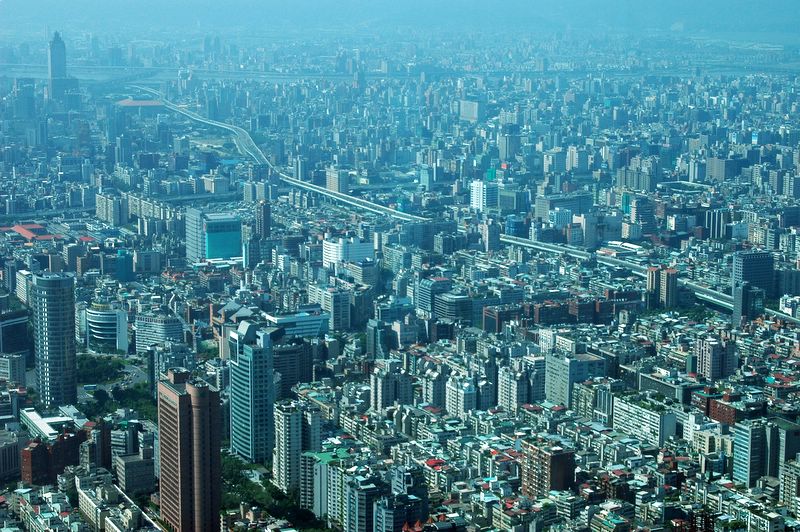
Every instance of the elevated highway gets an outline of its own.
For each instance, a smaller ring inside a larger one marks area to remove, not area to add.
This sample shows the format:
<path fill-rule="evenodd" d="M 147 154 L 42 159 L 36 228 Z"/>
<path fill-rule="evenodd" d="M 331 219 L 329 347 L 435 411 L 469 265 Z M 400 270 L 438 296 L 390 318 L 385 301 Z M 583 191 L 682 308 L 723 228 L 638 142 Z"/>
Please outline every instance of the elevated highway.
<path fill-rule="evenodd" d="M 238 149 L 259 164 L 267 165 L 282 181 L 291 186 L 321 195 L 342 204 L 407 222 L 430 222 L 430 219 L 404 212 L 303 181 L 296 179 L 277 168 L 264 154 L 246 130 L 238 126 L 208 119 L 184 107 L 164 99 L 161 93 L 151 88 L 138 85 L 132 87 L 158 98 L 162 101 L 165 107 L 200 123 L 225 130 L 232 134 Z M 533 250 L 569 256 L 579 260 L 589 260 L 593 258 L 601 264 L 629 269 L 633 274 L 642 277 L 646 276 L 648 266 L 631 261 L 584 250 L 573 246 L 545 243 L 508 235 L 500 235 L 501 242 Z M 679 284 L 693 292 L 698 299 L 732 311 L 733 307 L 733 299 L 731 295 L 716 291 L 686 278 L 678 278 Z M 800 320 L 771 309 L 766 309 L 768 315 L 798 324 Z"/>

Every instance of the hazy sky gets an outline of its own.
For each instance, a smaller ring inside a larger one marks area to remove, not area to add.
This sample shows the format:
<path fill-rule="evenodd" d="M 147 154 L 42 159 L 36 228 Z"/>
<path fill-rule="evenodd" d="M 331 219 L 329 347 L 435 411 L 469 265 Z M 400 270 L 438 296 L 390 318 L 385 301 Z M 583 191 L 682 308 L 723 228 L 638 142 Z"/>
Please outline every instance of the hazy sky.
<path fill-rule="evenodd" d="M 568 27 L 575 30 L 632 31 L 647 29 L 713 33 L 735 32 L 762 33 L 768 38 L 770 33 L 795 34 L 800 22 L 800 11 L 797 0 L 424 0 L 52 0 L 0 0 L 0 32 L 8 33 L 10 28 L 39 32 L 48 28 L 82 29 L 99 33 L 138 33 L 147 28 L 183 30 L 188 32 L 222 30 L 235 27 L 257 30 L 274 26 L 310 29 L 346 27 L 378 30 L 396 25 L 437 30 L 482 29 L 492 32 L 505 28 L 560 31 Z"/>

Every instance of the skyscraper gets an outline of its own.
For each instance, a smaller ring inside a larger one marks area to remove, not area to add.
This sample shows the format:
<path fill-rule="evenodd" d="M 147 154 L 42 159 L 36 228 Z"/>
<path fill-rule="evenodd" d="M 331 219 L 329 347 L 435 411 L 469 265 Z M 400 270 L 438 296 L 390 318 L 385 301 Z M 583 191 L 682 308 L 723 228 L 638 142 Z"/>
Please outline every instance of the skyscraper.
<path fill-rule="evenodd" d="M 64 95 L 66 88 L 65 82 L 67 77 L 66 60 L 66 47 L 64 42 L 59 33 L 55 32 L 53 37 L 49 44 L 48 55 L 49 97 L 55 99 L 61 99 Z"/>
<path fill-rule="evenodd" d="M 226 259 L 242 255 L 242 234 L 241 221 L 234 215 L 219 213 L 204 213 L 201 209 L 189 208 L 186 212 L 186 257 L 189 262 L 201 262 L 207 259 L 221 258 Z"/>
<path fill-rule="evenodd" d="M 282 401 L 275 405 L 275 447 L 272 457 L 272 467 L 273 481 L 278 488 L 285 493 L 298 488 L 300 484 L 300 455 L 307 451 L 320 451 L 320 430 L 321 416 L 318 409 L 294 401 Z"/>
<path fill-rule="evenodd" d="M 63 274 L 45 273 L 33 276 L 30 298 L 33 315 L 34 341 L 34 349 L 36 364 L 37 384 L 41 403 L 49 408 L 75 403 L 77 399 L 75 330 L 75 282 L 73 277 Z"/>
<path fill-rule="evenodd" d="M 735 424 L 733 428 L 733 466 L 732 477 L 735 482 L 740 482 L 749 488 L 753 486 L 759 478 L 766 474 L 767 440 L 767 426 L 765 420 L 744 420 Z"/>
<path fill-rule="evenodd" d="M 732 294 L 736 286 L 748 281 L 754 287 L 762 289 L 768 298 L 774 296 L 774 278 L 775 274 L 774 259 L 771 253 L 767 251 L 739 251 L 733 254 L 733 267 L 731 277 L 731 292 Z"/>
<path fill-rule="evenodd" d="M 273 455 L 273 481 L 277 487 L 286 493 L 299 487 L 300 475 L 300 459 L 303 452 L 320 450 L 320 430 L 321 416 L 319 410 L 297 402 L 283 401 L 274 406 L 275 428 L 275 443 Z"/>
<path fill-rule="evenodd" d="M 499 250 L 501 246 L 500 234 L 501 236 L 500 225 L 494 220 L 489 220 L 480 225 L 480 229 L 484 247 L 484 251 L 488 253 Z"/>
<path fill-rule="evenodd" d="M 734 302 L 731 322 L 734 327 L 740 326 L 743 321 L 749 321 L 764 313 L 764 305 L 765 293 L 763 289 L 753 286 L 746 281 L 735 286 L 733 292 L 733 300 Z"/>
<path fill-rule="evenodd" d="M 273 410 L 275 395 L 272 337 L 282 332 L 282 329 L 255 330 L 256 326 L 249 322 L 242 322 L 232 336 L 237 342 L 236 348 L 231 348 L 230 369 L 230 446 L 232 451 L 251 462 L 264 463 L 271 455 L 274 444 L 274 423 Z"/>
<path fill-rule="evenodd" d="M 677 284 L 678 273 L 676 269 L 672 268 L 668 268 L 663 267 L 649 267 L 647 271 L 646 294 L 646 303 L 648 308 L 654 308 L 658 307 L 667 308 L 671 308 L 676 306 L 678 301 L 678 282 Z"/>
<path fill-rule="evenodd" d="M 475 180 L 471 182 L 470 191 L 470 207 L 474 210 L 480 212 L 484 212 L 489 209 L 495 209 L 498 205 L 499 190 L 496 182 L 488 182 L 480 180 Z"/>
<path fill-rule="evenodd" d="M 261 238 L 268 238 L 271 233 L 271 206 L 269 202 L 265 200 L 261 200 L 256 206 L 255 215 L 255 223 L 256 235 Z"/>
<path fill-rule="evenodd" d="M 189 372 L 183 368 L 169 369 L 167 378 L 158 383 L 158 409 L 161 517 L 170 527 L 179 532 L 212 530 L 219 527 L 219 514 L 221 503 L 221 420 L 219 391 L 202 381 L 193 381 Z"/>

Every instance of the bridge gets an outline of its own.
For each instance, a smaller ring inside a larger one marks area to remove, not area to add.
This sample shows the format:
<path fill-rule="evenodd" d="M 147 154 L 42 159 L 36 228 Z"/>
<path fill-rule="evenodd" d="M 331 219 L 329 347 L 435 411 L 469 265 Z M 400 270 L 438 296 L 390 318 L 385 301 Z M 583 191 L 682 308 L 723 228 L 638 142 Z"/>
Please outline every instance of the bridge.
<path fill-rule="evenodd" d="M 166 108 L 183 115 L 199 123 L 225 130 L 232 133 L 238 149 L 259 164 L 267 165 L 282 181 L 291 186 L 321 195 L 339 203 L 403 221 L 412 222 L 430 222 L 431 219 L 407 213 L 329 189 L 297 179 L 281 171 L 267 158 L 246 130 L 238 126 L 206 118 L 186 108 L 165 99 L 162 94 L 154 89 L 137 85 L 132 87 L 160 99 Z M 641 277 L 646 277 L 648 266 L 634 262 L 588 251 L 568 245 L 546 243 L 509 235 L 500 235 L 500 241 L 507 244 L 544 252 L 569 256 L 579 260 L 589 260 L 593 258 L 600 264 L 624 268 Z M 732 311 L 733 307 L 733 299 L 731 295 L 717 291 L 688 279 L 678 277 L 678 284 L 693 292 L 698 299 Z M 764 309 L 767 315 L 800 325 L 800 319 L 779 312 L 773 309 Z M 464 228 L 459 228 L 459 232 L 465 232 Z"/>

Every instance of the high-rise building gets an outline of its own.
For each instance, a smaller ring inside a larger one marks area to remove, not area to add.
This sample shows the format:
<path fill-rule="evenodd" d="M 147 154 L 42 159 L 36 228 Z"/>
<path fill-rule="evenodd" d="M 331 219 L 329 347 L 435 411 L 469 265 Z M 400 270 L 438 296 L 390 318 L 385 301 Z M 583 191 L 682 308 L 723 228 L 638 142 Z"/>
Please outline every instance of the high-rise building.
<path fill-rule="evenodd" d="M 447 412 L 452 415 L 463 419 L 472 411 L 477 409 L 478 405 L 478 391 L 472 378 L 456 374 L 452 374 L 447 381 L 445 389 L 445 404 Z"/>
<path fill-rule="evenodd" d="M 708 231 L 709 238 L 718 240 L 726 237 L 726 226 L 731 220 L 731 211 L 727 209 L 713 209 L 705 212 L 705 227 Z"/>
<path fill-rule="evenodd" d="M 159 437 L 158 451 L 160 472 L 160 499 L 161 517 L 171 529 L 181 532 L 214 530 L 219 527 L 219 515 L 221 503 L 221 419 L 219 391 L 202 381 L 192 380 L 189 371 L 180 368 L 169 370 L 167 379 L 160 381 L 158 387 L 158 415 Z"/>
<path fill-rule="evenodd" d="M 588 354 L 576 354 L 572 355 L 561 353 L 551 353 L 546 356 L 545 381 L 545 393 L 547 400 L 567 406 L 571 406 L 572 389 L 576 382 L 582 382 L 594 377 L 605 377 L 605 360 L 601 357 Z"/>
<path fill-rule="evenodd" d="M 328 190 L 345 194 L 349 193 L 350 185 L 350 175 L 348 171 L 334 167 L 328 167 L 326 170 L 326 187 Z"/>
<path fill-rule="evenodd" d="M 161 311 L 147 311 L 137 314 L 135 321 L 136 337 L 136 349 L 137 353 L 141 353 L 146 352 L 152 345 L 162 345 L 166 342 L 181 342 L 184 340 L 183 333 L 183 325 L 179 318 L 168 311 L 165 310 Z"/>
<path fill-rule="evenodd" d="M 424 522 L 428 515 L 422 516 L 422 511 L 423 501 L 414 495 L 398 494 L 383 497 L 375 501 L 373 507 L 373 526 L 372 530 L 375 532 L 393 532 L 402 531 L 406 525 L 418 522 Z"/>
<path fill-rule="evenodd" d="M 370 377 L 370 407 L 373 411 L 382 412 L 396 402 L 400 404 L 413 404 L 413 395 L 412 378 L 407 372 L 403 370 L 401 361 L 394 359 L 382 359 L 376 361 L 376 365 Z"/>
<path fill-rule="evenodd" d="M 75 326 L 75 278 L 65 274 L 45 273 L 33 276 L 30 297 L 33 318 L 34 350 L 36 363 L 37 385 L 41 403 L 49 408 L 72 404 L 77 401 Z"/>
<path fill-rule="evenodd" d="M 532 378 L 528 369 L 519 371 L 511 367 L 505 366 L 498 371 L 498 405 L 511 412 L 516 412 L 521 405 L 531 402 L 531 387 Z"/>
<path fill-rule="evenodd" d="M 774 259 L 771 253 L 767 251 L 739 251 L 733 254 L 733 265 L 731 277 L 731 294 L 737 285 L 747 282 L 752 286 L 763 290 L 767 298 L 774 296 L 775 272 Z"/>
<path fill-rule="evenodd" d="M 575 451 L 544 440 L 522 440 L 521 473 L 521 485 L 522 493 L 531 498 L 545 497 L 552 490 L 567 490 L 574 484 L 575 466 Z"/>
<path fill-rule="evenodd" d="M 654 207 L 652 202 L 646 196 L 637 196 L 631 201 L 630 221 L 640 227 L 642 234 L 650 234 L 656 229 L 655 224 Z"/>
<path fill-rule="evenodd" d="M 334 268 L 337 263 L 344 262 L 353 262 L 353 263 L 367 259 L 374 259 L 375 252 L 373 243 L 368 241 L 361 241 L 356 238 L 340 238 L 335 240 L 327 239 L 323 241 L 322 256 L 323 266 L 327 268 Z"/>
<path fill-rule="evenodd" d="M 48 60 L 49 96 L 53 99 L 59 99 L 63 98 L 66 88 L 67 71 L 66 62 L 66 47 L 62 38 L 58 32 L 55 32 L 53 37 L 49 44 L 48 51 Z"/>
<path fill-rule="evenodd" d="M 473 210 L 480 212 L 484 212 L 489 209 L 495 209 L 498 205 L 499 190 L 496 182 L 488 182 L 481 180 L 475 180 L 471 182 L 470 191 L 470 205 Z"/>
<path fill-rule="evenodd" d="M 374 508 L 375 504 L 380 498 L 389 493 L 389 487 L 376 477 L 355 476 L 346 481 L 344 492 L 345 492 L 344 524 L 343 528 L 345 532 L 371 532 L 375 531 Z M 388 518 L 388 514 L 383 516 Z"/>
<path fill-rule="evenodd" d="M 265 463 L 272 454 L 274 443 L 274 422 L 275 380 L 273 360 L 273 338 L 282 334 L 282 329 L 271 329 L 256 330 L 256 325 L 249 322 L 241 322 L 236 332 L 231 333 L 232 345 L 230 359 L 230 443 L 231 451 L 254 463 Z"/>
<path fill-rule="evenodd" d="M 694 353 L 697 359 L 697 372 L 708 379 L 713 380 L 722 379 L 731 375 L 736 371 L 737 362 L 734 350 L 734 344 L 730 342 L 724 342 L 719 337 L 707 336 L 696 340 L 694 346 Z"/>
<path fill-rule="evenodd" d="M 342 287 L 335 287 L 324 285 L 309 285 L 309 302 L 318 304 L 329 315 L 329 328 L 334 331 L 346 330 L 350 328 L 352 323 L 351 316 L 351 299 L 352 291 Z"/>
<path fill-rule="evenodd" d="M 26 386 L 26 367 L 24 354 L 18 353 L 4 353 L 0 352 L 0 380 L 4 380 L 8 383 L 13 383 L 19 386 Z"/>
<path fill-rule="evenodd" d="M 787 462 L 780 474 L 779 501 L 783 506 L 787 508 L 790 514 L 795 517 L 800 516 L 800 461 L 796 458 Z"/>
<path fill-rule="evenodd" d="M 274 408 L 275 430 L 275 444 L 273 454 L 273 483 L 281 490 L 286 493 L 299 487 L 301 454 L 308 451 L 317 452 L 321 449 L 321 438 L 320 431 L 321 415 L 318 409 L 298 402 L 288 401 L 283 401 L 275 404 Z"/>
<path fill-rule="evenodd" d="M 417 308 L 427 313 L 433 313 L 436 296 L 450 291 L 453 287 L 453 280 L 443 277 L 425 278 L 420 280 L 414 295 L 415 303 Z"/>
<path fill-rule="evenodd" d="M 767 473 L 766 463 L 768 442 L 767 433 L 767 424 L 765 420 L 744 420 L 733 425 L 733 466 L 732 477 L 735 482 L 740 482 L 748 488 L 754 486 L 757 480 Z"/>
<path fill-rule="evenodd" d="M 733 292 L 733 300 L 734 302 L 731 322 L 734 327 L 740 326 L 743 321 L 750 321 L 763 314 L 764 308 L 765 293 L 763 289 L 752 286 L 746 281 L 735 286 Z"/>
<path fill-rule="evenodd" d="M 501 242 L 500 237 L 501 233 L 500 226 L 495 220 L 489 220 L 480 225 L 480 229 L 485 252 L 487 253 L 499 250 L 501 247 Z"/>
<path fill-rule="evenodd" d="M 268 238 L 271 234 L 271 227 L 272 223 L 271 216 L 271 204 L 266 200 L 262 200 L 257 203 L 255 211 L 255 232 L 258 237 L 263 238 Z"/>
<path fill-rule="evenodd" d="M 223 213 L 205 213 L 201 210 L 194 208 L 189 208 L 186 212 L 186 257 L 189 262 L 201 262 L 205 260 L 218 258 L 227 259 L 242 255 L 242 233 L 241 222 L 237 216 Z"/>
<path fill-rule="evenodd" d="M 646 304 L 648 308 L 672 308 L 678 305 L 678 273 L 675 268 L 655 267 L 648 267 L 647 273 L 646 288 Z"/>

